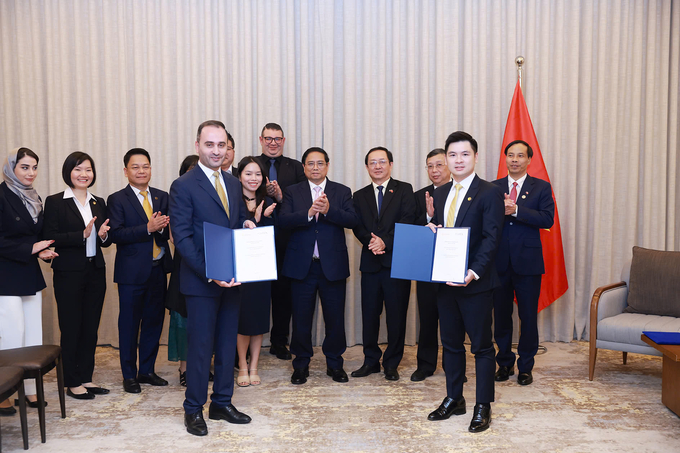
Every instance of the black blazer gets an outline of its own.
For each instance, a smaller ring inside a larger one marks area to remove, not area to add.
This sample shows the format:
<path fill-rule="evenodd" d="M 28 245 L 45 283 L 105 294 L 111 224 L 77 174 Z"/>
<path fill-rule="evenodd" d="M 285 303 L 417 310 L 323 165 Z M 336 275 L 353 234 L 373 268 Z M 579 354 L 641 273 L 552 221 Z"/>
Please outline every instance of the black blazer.
<path fill-rule="evenodd" d="M 87 262 L 85 241 L 83 237 L 83 232 L 86 226 L 73 198 L 63 199 L 64 191 L 48 197 L 45 202 L 43 237 L 55 240 L 53 245 L 58 256 L 52 260 L 52 269 L 64 271 L 79 271 L 85 269 Z M 107 209 L 104 199 L 94 196 L 90 203 L 92 215 L 97 217 L 93 228 L 96 233 L 107 218 Z M 95 267 L 100 268 L 106 267 L 102 252 L 100 247 L 108 247 L 111 243 L 110 237 L 103 243 L 97 234 L 96 246 Z"/>
<path fill-rule="evenodd" d="M 360 272 L 379 272 L 383 267 L 391 268 L 395 223 L 413 224 L 415 220 L 415 205 L 413 189 L 410 184 L 392 178 L 385 189 L 380 215 L 378 215 L 377 205 L 373 185 L 370 184 L 354 193 L 354 202 L 355 210 L 359 217 L 359 223 L 353 230 L 354 234 L 363 245 L 360 263 Z M 375 255 L 368 248 L 372 233 L 381 238 L 385 244 L 385 254 Z"/>
<path fill-rule="evenodd" d="M 426 214 L 427 216 L 426 202 L 425 195 L 426 191 L 432 197 L 435 189 L 433 184 L 431 184 L 423 188 L 418 191 L 414 193 L 415 200 L 416 212 L 416 216 L 415 225 L 424 225 L 428 224 Z"/>
<path fill-rule="evenodd" d="M 19 197 L 3 182 L 0 186 L 0 295 L 7 296 L 26 296 L 33 295 L 45 288 L 46 286 L 39 264 L 37 254 L 32 254 L 33 244 L 41 240 L 40 235 L 43 223 L 43 212 L 39 214 L 38 220 L 35 224 L 30 214 Z"/>
<path fill-rule="evenodd" d="M 527 175 L 517 199 L 518 213 L 517 218 L 510 215 L 505 216 L 502 238 L 496 259 L 497 272 L 504 272 L 510 267 L 519 275 L 539 275 L 545 272 L 541 240 L 540 235 L 540 229 L 550 229 L 554 222 L 554 203 L 550 182 Z M 506 176 L 493 182 L 505 193 L 508 193 L 508 180 Z"/>
<path fill-rule="evenodd" d="M 123 189 L 110 195 L 108 199 L 108 212 L 110 220 L 109 241 L 115 243 L 117 247 L 114 272 L 114 282 L 125 284 L 142 284 L 147 281 L 151 273 L 153 262 L 153 239 L 157 245 L 165 250 L 162 260 L 163 269 L 167 273 L 172 272 L 172 258 L 168 244 L 169 234 L 169 228 L 164 228 L 162 232 L 155 232 L 150 235 L 147 230 L 148 218 L 137 196 L 129 185 Z M 159 212 L 163 215 L 168 215 L 168 194 L 161 190 L 150 187 L 148 188 L 152 201 L 152 212 Z"/>
<path fill-rule="evenodd" d="M 304 174 L 304 169 L 302 165 L 299 161 L 281 155 L 278 159 L 277 174 L 277 181 L 283 192 L 288 186 L 307 180 L 306 176 Z M 265 171 L 264 176 L 269 178 L 270 158 L 262 153 L 261 155 L 257 157 Z"/>
<path fill-rule="evenodd" d="M 460 207 L 456 220 L 455 227 L 470 227 L 470 237 L 468 263 L 468 269 L 472 269 L 480 278 L 469 283 L 467 287 L 458 287 L 462 293 L 472 294 L 477 293 L 495 288 L 499 283 L 498 275 L 494 264 L 494 260 L 500 241 L 504 218 L 504 212 L 503 191 L 497 186 L 480 178 L 475 176 Z M 452 187 L 452 181 L 434 190 L 434 197 L 435 214 L 431 222 L 436 225 L 443 224 L 446 217 L 444 210 L 446 199 Z"/>

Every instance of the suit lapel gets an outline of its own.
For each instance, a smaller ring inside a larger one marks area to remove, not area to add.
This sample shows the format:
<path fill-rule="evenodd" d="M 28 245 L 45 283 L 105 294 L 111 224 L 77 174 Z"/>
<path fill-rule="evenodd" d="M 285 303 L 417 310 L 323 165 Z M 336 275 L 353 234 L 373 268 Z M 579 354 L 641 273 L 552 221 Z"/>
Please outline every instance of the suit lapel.
<path fill-rule="evenodd" d="M 533 189 L 534 183 L 534 179 L 528 175 L 527 176 L 522 186 L 521 191 L 517 196 L 516 204 L 519 206 L 525 204 L 529 196 Z"/>
<path fill-rule="evenodd" d="M 458 212 L 456 218 L 455 227 L 459 227 L 467 212 L 479 189 L 479 177 L 476 175 L 466 193 Z"/>
<path fill-rule="evenodd" d="M 75 198 L 68 198 L 64 200 L 67 206 L 68 206 L 75 216 L 75 218 L 82 222 L 84 228 L 86 225 L 84 221 L 76 204 Z"/>
<path fill-rule="evenodd" d="M 33 219 L 25 206 L 21 200 L 18 195 L 17 195 L 8 188 L 10 187 L 7 187 L 4 189 L 6 193 L 5 198 L 9 203 L 13 209 L 26 223 L 30 225 L 34 225 Z"/>
<path fill-rule="evenodd" d="M 125 193 L 129 201 L 142 220 L 146 223 L 148 222 L 148 218 L 139 200 L 135 194 L 134 190 L 128 185 L 125 190 Z"/>
<path fill-rule="evenodd" d="M 435 201 L 435 211 L 438 215 L 437 217 L 438 223 L 444 225 L 446 221 L 446 214 L 444 211 L 447 196 L 450 191 L 452 186 L 452 182 L 449 182 L 442 186 L 438 189 L 442 195 L 438 197 Z"/>
<path fill-rule="evenodd" d="M 394 198 L 395 197 L 394 193 L 398 187 L 398 183 L 394 179 L 390 179 L 390 181 L 386 187 L 385 187 L 383 200 L 381 208 L 379 215 L 379 219 L 385 213 L 389 205 Z"/>
<path fill-rule="evenodd" d="M 378 218 L 378 214 L 376 201 L 374 189 L 372 183 L 366 189 L 364 196 L 367 204 L 372 215 L 372 218 L 376 219 Z M 384 204 L 384 199 L 383 202 Z"/>

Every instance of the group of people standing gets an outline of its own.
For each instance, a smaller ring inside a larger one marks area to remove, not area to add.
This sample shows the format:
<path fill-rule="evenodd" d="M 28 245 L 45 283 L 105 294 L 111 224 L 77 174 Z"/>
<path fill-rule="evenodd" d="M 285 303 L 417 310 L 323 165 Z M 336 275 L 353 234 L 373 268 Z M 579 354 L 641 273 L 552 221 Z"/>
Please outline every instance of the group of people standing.
<path fill-rule="evenodd" d="M 37 258 L 52 262 L 68 395 L 85 400 L 109 392 L 92 381 L 97 333 L 106 286 L 102 247 L 117 244 L 114 279 L 118 287 L 120 357 L 124 391 L 140 393 L 142 384 L 168 385 L 154 370 L 165 307 L 171 310 L 169 358 L 180 360 L 180 383 L 187 386 L 184 423 L 189 433 L 200 436 L 209 433 L 203 415 L 209 381 L 214 379 L 209 418 L 241 424 L 252 420 L 233 406 L 234 364 L 239 369 L 236 384 L 243 387 L 261 383 L 257 368 L 264 333 L 269 331 L 270 300 L 272 317 L 270 353 L 285 361 L 293 358 L 292 385 L 306 383 L 313 352 L 311 333 L 316 298 L 319 294 L 325 323 L 324 353 L 329 377 L 340 383 L 349 382 L 342 356 L 346 348 L 344 319 L 346 279 L 351 275 L 344 229 L 351 229 L 362 245 L 360 264 L 364 364 L 350 374 L 356 379 L 383 371 L 386 380 L 399 380 L 398 367 L 403 356 L 410 281 L 390 278 L 395 223 L 419 224 L 430 227 L 470 227 L 468 270 L 464 284 L 417 283 L 417 295 L 421 321 L 417 367 L 410 380 L 421 381 L 435 373 L 438 351 L 437 326 L 441 330 L 447 397 L 427 418 L 437 421 L 465 413 L 465 333 L 469 335 L 476 364 L 476 403 L 469 431 L 479 432 L 489 428 L 495 381 L 504 381 L 514 374 L 515 356 L 511 349 L 513 299 L 517 298 L 521 322 L 518 365 L 520 385 L 531 385 L 533 364 L 538 345 L 536 316 L 543 263 L 539 231 L 552 225 L 554 206 L 549 183 L 526 175 L 533 151 L 524 141 L 513 142 L 505 149 L 508 177 L 489 183 L 474 173 L 478 153 L 476 140 L 465 132 L 452 132 L 444 148 L 431 151 L 425 160 L 431 184 L 414 194 L 411 184 L 392 178 L 393 154 L 385 147 L 370 148 L 364 160 L 371 183 L 353 194 L 350 188 L 327 178 L 331 160 L 324 148 L 307 148 L 300 161 L 283 156 L 285 137 L 279 124 L 267 123 L 260 134 L 261 156 L 246 156 L 234 168 L 234 140 L 222 122 L 211 120 L 198 126 L 194 155 L 186 158 L 168 193 L 149 186 L 152 160 L 146 150 L 134 147 L 124 155 L 124 171 L 130 185 L 108 197 L 108 203 L 88 192 L 96 177 L 93 159 L 85 153 L 72 153 L 63 165 L 65 191 L 47 198 L 45 207 L 33 187 L 39 157 L 25 147 L 11 152 L 4 165 L 0 197 L 0 349 L 42 343 L 40 291 L 45 287 Z M 205 268 L 203 222 L 235 229 L 274 225 L 279 278 L 272 282 L 239 283 L 207 279 Z M 385 306 L 388 344 L 383 353 L 378 344 L 380 316 Z M 3 402 L 0 411 L 8 411 L 9 402 Z M 36 398 L 28 386 L 29 403 Z M 174 260 L 168 242 L 174 243 Z M 494 333 L 499 352 L 495 355 Z"/>

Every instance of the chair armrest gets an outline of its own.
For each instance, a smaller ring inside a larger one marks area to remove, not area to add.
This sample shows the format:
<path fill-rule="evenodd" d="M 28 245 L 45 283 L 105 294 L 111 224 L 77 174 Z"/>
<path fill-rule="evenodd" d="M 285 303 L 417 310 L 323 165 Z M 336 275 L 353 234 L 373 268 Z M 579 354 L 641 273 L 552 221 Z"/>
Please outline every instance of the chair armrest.
<path fill-rule="evenodd" d="M 591 300 L 590 317 L 590 342 L 594 344 L 597 338 L 597 323 L 602 319 L 622 313 L 627 305 L 627 296 L 628 292 L 626 283 L 624 281 L 599 287 L 595 290 Z"/>

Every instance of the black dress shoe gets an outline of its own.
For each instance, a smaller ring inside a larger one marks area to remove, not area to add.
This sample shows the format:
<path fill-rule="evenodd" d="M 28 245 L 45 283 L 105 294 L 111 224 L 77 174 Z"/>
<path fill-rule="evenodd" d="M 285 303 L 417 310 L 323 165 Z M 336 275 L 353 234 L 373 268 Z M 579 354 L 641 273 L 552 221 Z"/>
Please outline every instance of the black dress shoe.
<path fill-rule="evenodd" d="M 110 390 L 102 387 L 85 387 L 88 392 L 93 394 L 96 395 L 105 395 L 110 393 Z"/>
<path fill-rule="evenodd" d="M 447 419 L 452 415 L 462 415 L 466 413 L 466 405 L 464 397 L 457 401 L 449 397 L 445 397 L 438 409 L 432 412 L 428 416 L 428 420 L 433 421 L 443 420 Z"/>
<path fill-rule="evenodd" d="M 507 381 L 509 378 L 509 376 L 515 375 L 514 366 L 499 366 L 498 370 L 496 371 L 495 376 L 494 378 L 496 382 Z"/>
<path fill-rule="evenodd" d="M 153 386 L 168 386 L 168 381 L 160 377 L 160 376 L 153 372 L 147 375 L 139 374 L 137 377 L 137 381 L 141 384 L 149 384 Z"/>
<path fill-rule="evenodd" d="M 398 369 L 390 369 L 386 368 L 384 372 L 386 381 L 387 380 L 394 381 L 399 380 L 399 374 L 397 370 Z"/>
<path fill-rule="evenodd" d="M 275 344 L 271 344 L 269 353 L 274 355 L 278 358 L 282 360 L 291 360 L 292 356 L 288 349 L 285 345 Z"/>
<path fill-rule="evenodd" d="M 124 379 L 123 384 L 123 385 L 125 392 L 130 393 L 139 393 L 141 392 L 141 388 L 139 382 L 134 378 L 130 378 L 128 379 Z"/>
<path fill-rule="evenodd" d="M 187 432 L 193 435 L 198 436 L 204 436 L 208 434 L 207 426 L 203 417 L 202 411 L 199 411 L 193 414 L 185 414 L 184 419 L 184 423 L 187 429 Z"/>
<path fill-rule="evenodd" d="M 374 373 L 379 373 L 380 371 L 380 364 L 376 364 L 372 366 L 370 366 L 365 364 L 360 367 L 360 368 L 356 370 L 351 373 L 351 376 L 356 378 L 359 377 L 364 377 Z"/>
<path fill-rule="evenodd" d="M 474 408 L 474 414 L 469 427 L 469 432 L 481 432 L 489 428 L 490 423 L 491 419 L 491 407 L 489 403 L 485 404 L 477 403 Z"/>
<path fill-rule="evenodd" d="M 251 417 L 245 414 L 240 412 L 231 404 L 224 407 L 220 407 L 213 403 L 211 403 L 209 407 L 209 419 L 214 420 L 225 420 L 230 423 L 235 424 L 246 424 L 251 422 Z"/>
<path fill-rule="evenodd" d="M 521 372 L 523 373 L 519 373 L 517 380 L 518 384 L 523 386 L 530 385 L 533 381 L 533 377 L 531 372 L 526 372 L 528 373 Z"/>
<path fill-rule="evenodd" d="M 332 377 L 333 381 L 337 382 L 344 383 L 348 382 L 348 377 L 346 373 L 343 368 L 337 369 L 335 369 L 327 368 L 327 375 Z"/>
<path fill-rule="evenodd" d="M 15 415 L 17 411 L 16 410 L 14 407 L 10 406 L 11 407 L 1 408 L 0 409 L 0 416 L 10 416 Z"/>
<path fill-rule="evenodd" d="M 67 388 L 66 394 L 71 397 L 76 399 L 83 400 L 90 400 L 95 398 L 95 395 L 89 392 L 87 392 L 80 394 L 73 393 L 70 388 Z"/>
<path fill-rule="evenodd" d="M 424 369 L 417 368 L 413 373 L 410 378 L 411 381 L 417 382 L 422 381 L 429 377 L 433 375 L 433 372 L 429 372 L 422 370 Z"/>
<path fill-rule="evenodd" d="M 31 408 L 38 408 L 39 406 L 38 401 L 31 401 L 26 398 L 25 401 L 27 406 Z M 14 400 L 14 405 L 17 406 L 19 406 L 19 400 L 17 399 Z M 42 407 L 46 407 L 48 405 L 47 401 L 44 401 L 44 406 Z"/>
<path fill-rule="evenodd" d="M 296 385 L 300 385 L 306 383 L 308 379 L 306 379 L 309 375 L 309 369 L 310 368 L 306 367 L 304 368 L 294 369 L 294 371 L 291 378 L 291 383 Z"/>

